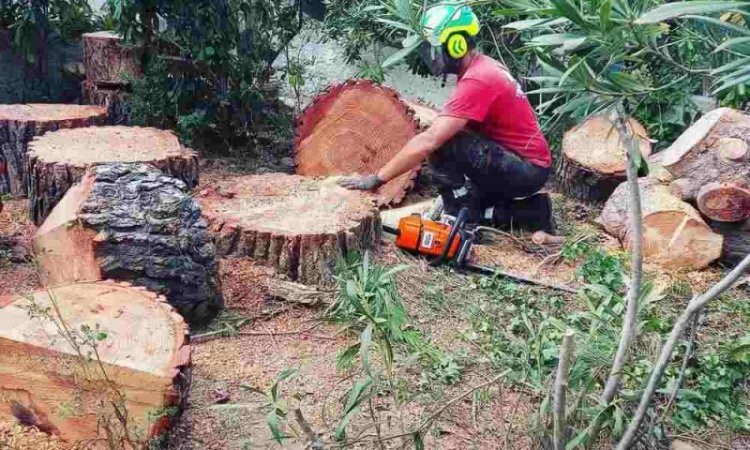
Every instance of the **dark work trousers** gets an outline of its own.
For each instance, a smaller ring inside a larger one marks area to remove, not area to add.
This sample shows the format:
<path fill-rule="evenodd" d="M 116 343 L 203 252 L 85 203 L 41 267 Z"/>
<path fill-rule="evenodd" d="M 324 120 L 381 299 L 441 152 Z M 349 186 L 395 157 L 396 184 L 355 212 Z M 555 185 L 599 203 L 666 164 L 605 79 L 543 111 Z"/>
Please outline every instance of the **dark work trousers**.
<path fill-rule="evenodd" d="M 474 133 L 464 131 L 458 134 L 430 157 L 429 162 L 435 183 L 448 209 L 456 191 L 466 186 L 474 200 L 472 204 L 484 208 L 498 205 L 511 200 L 531 196 L 542 188 L 549 176 L 550 169 L 537 166 L 525 160 L 516 154 L 503 148 L 495 141 Z"/>

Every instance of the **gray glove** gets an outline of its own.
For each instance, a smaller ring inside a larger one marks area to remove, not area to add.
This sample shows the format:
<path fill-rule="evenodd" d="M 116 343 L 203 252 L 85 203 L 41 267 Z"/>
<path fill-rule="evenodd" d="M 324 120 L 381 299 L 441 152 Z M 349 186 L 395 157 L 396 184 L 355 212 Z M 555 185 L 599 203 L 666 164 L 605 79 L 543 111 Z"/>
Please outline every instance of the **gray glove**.
<path fill-rule="evenodd" d="M 376 174 L 352 177 L 343 178 L 338 181 L 338 185 L 348 189 L 370 191 L 374 190 L 384 184 L 384 182 L 378 178 Z"/>

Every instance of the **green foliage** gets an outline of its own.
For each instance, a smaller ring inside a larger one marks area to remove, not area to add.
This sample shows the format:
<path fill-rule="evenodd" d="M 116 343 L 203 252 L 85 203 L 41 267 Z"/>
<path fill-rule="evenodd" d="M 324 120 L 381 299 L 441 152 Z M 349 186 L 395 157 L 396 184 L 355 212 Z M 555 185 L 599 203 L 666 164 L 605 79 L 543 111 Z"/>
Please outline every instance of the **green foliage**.
<path fill-rule="evenodd" d="M 585 259 L 578 269 L 576 274 L 588 284 L 600 285 L 606 288 L 612 292 L 617 292 L 624 286 L 623 275 L 623 264 L 620 256 L 608 253 L 599 248 L 597 248 L 589 251 Z"/>

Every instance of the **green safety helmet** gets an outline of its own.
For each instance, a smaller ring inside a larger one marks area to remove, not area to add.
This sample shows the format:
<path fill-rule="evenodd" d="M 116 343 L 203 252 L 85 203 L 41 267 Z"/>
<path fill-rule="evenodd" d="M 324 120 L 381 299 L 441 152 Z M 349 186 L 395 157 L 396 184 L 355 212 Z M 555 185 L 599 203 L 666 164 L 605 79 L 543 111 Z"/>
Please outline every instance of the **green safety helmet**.
<path fill-rule="evenodd" d="M 443 47 L 451 58 L 460 59 L 468 53 L 468 43 L 466 38 L 475 36 L 479 33 L 480 27 L 478 19 L 470 7 L 460 0 L 447 0 L 429 7 L 425 12 L 422 21 L 422 28 L 425 39 L 434 47 Z"/>

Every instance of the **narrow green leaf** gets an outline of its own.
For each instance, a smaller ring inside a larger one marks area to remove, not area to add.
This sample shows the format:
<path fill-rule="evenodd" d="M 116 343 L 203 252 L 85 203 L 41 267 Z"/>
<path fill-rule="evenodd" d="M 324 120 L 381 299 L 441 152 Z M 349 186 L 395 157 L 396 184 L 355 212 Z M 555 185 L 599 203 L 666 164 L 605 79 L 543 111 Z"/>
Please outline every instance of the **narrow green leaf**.
<path fill-rule="evenodd" d="M 743 67 L 750 64 L 750 57 L 745 57 L 747 58 L 742 58 L 731 62 L 719 67 L 711 72 L 711 75 L 715 75 L 721 73 L 733 70 L 739 67 Z"/>
<path fill-rule="evenodd" d="M 502 28 L 506 28 L 513 29 L 517 31 L 527 31 L 542 28 L 546 28 L 558 25 L 562 25 L 568 23 L 570 19 L 564 18 L 553 19 L 545 18 L 543 19 L 529 19 L 512 22 L 502 26 Z"/>
<path fill-rule="evenodd" d="M 360 336 L 360 357 L 362 362 L 362 366 L 365 373 L 369 375 L 371 373 L 370 368 L 370 357 L 370 350 L 372 345 L 373 323 L 370 323 L 362 332 Z"/>
<path fill-rule="evenodd" d="M 553 33 L 551 34 L 546 34 L 534 37 L 526 44 L 529 46 L 556 46 L 563 45 L 567 42 L 572 41 L 577 42 L 587 37 L 578 34 L 570 33 Z"/>
<path fill-rule="evenodd" d="M 717 88 L 714 89 L 713 92 L 715 94 L 720 92 L 726 89 L 740 85 L 750 83 L 750 74 L 737 78 L 732 79 L 726 82 Z"/>
<path fill-rule="evenodd" d="M 274 439 L 275 439 L 278 444 L 282 445 L 283 443 L 284 436 L 281 432 L 280 427 L 280 420 L 275 411 L 270 411 L 267 416 L 267 423 Z"/>
<path fill-rule="evenodd" d="M 566 446 L 566 450 L 572 450 L 579 447 L 583 445 L 588 441 L 589 437 L 588 430 L 585 430 L 578 433 L 573 439 L 568 442 Z"/>
<path fill-rule="evenodd" d="M 736 38 L 733 38 L 726 41 L 721 44 L 714 49 L 714 53 L 739 45 L 739 44 L 750 43 L 750 37 L 740 37 Z"/>
<path fill-rule="evenodd" d="M 382 23 L 391 27 L 405 31 L 415 34 L 418 33 L 412 29 L 410 25 L 399 22 L 392 20 L 378 17 L 375 21 Z"/>
<path fill-rule="evenodd" d="M 611 17 L 612 15 L 612 0 L 604 0 L 600 6 L 600 27 L 601 31 L 605 33 L 611 29 L 612 25 Z"/>
<path fill-rule="evenodd" d="M 277 375 L 276 380 L 279 381 L 284 381 L 297 374 L 298 370 L 294 368 L 287 368 L 282 371 Z"/>
<path fill-rule="evenodd" d="M 591 29 L 596 27 L 585 18 L 583 14 L 573 2 L 569 0 L 548 0 L 556 9 L 559 14 L 585 29 Z"/>
<path fill-rule="evenodd" d="M 424 443 L 420 432 L 416 432 L 413 435 L 414 450 L 424 450 Z"/>
<path fill-rule="evenodd" d="M 691 15 L 687 15 L 683 18 L 689 19 L 696 20 L 715 25 L 720 27 L 746 36 L 750 36 L 750 30 L 747 29 L 722 20 L 710 17 Z"/>
<path fill-rule="evenodd" d="M 654 24 L 687 15 L 706 14 L 733 10 L 750 5 L 750 2 L 726 1 L 688 1 L 663 4 L 645 13 L 634 22 L 637 24 Z"/>

